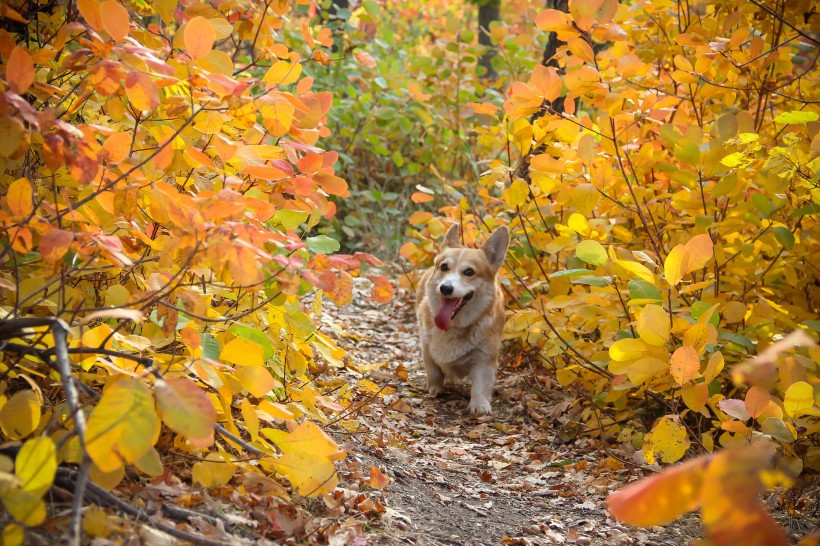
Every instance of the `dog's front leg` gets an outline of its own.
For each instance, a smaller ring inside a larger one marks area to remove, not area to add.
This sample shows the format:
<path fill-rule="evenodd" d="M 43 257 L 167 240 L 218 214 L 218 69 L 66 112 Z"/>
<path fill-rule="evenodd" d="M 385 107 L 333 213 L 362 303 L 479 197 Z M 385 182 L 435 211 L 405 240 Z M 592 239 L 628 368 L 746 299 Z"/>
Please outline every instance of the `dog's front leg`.
<path fill-rule="evenodd" d="M 423 357 L 427 378 L 427 382 L 428 392 L 430 396 L 436 397 L 442 391 L 445 376 L 442 370 L 433 360 L 426 346 L 423 350 Z"/>
<path fill-rule="evenodd" d="M 488 414 L 492 413 L 491 402 L 492 394 L 496 378 L 496 362 L 488 361 L 476 363 L 470 373 L 471 385 L 471 399 L 468 408 L 471 413 Z"/>

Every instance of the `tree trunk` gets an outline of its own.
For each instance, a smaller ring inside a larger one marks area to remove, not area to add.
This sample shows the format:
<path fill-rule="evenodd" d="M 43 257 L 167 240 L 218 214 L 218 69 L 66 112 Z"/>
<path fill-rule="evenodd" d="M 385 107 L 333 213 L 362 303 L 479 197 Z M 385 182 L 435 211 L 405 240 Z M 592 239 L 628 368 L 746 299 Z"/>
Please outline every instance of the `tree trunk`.
<path fill-rule="evenodd" d="M 478 18 L 478 43 L 487 48 L 481 56 L 478 63 L 487 70 L 483 77 L 496 79 L 497 74 L 491 64 L 491 59 L 496 53 L 496 49 L 489 34 L 490 23 L 500 19 L 500 6 L 501 0 L 487 0 L 479 5 Z"/>

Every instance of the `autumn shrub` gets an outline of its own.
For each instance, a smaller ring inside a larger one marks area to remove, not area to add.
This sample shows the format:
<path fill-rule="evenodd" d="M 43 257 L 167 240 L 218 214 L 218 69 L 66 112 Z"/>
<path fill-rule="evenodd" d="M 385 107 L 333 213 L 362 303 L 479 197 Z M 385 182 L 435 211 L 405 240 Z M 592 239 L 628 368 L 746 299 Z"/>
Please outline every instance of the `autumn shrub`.
<path fill-rule="evenodd" d="M 785 544 L 785 536 L 754 501 L 757 492 L 801 473 L 820 471 L 818 436 L 820 401 L 818 326 L 820 272 L 817 267 L 820 160 L 818 156 L 818 41 L 803 13 L 812 12 L 808 1 L 775 4 L 698 1 L 620 4 L 614 0 L 570 1 L 568 13 L 550 8 L 536 15 L 534 25 L 558 41 L 557 56 L 535 67 L 525 80 L 512 83 L 497 122 L 478 137 L 492 137 L 504 153 L 490 162 L 475 184 L 475 198 L 464 197 L 441 216 L 417 217 L 410 231 L 418 237 L 402 246 L 402 255 L 415 264 L 426 263 L 435 252 L 436 241 L 451 222 L 462 221 L 467 241 L 477 240 L 499 224 L 509 225 L 515 242 L 506 262 L 509 312 L 506 334 L 512 345 L 554 371 L 558 384 L 578 393 L 579 416 L 591 436 L 615 439 L 628 449 L 639 449 L 646 463 L 673 463 L 688 455 L 715 453 L 661 476 L 632 504 L 622 497 L 613 504 L 613 514 L 640 526 L 664 523 L 689 510 L 702 509 L 707 534 L 718 544 L 742 535 L 755 544 Z M 701 482 L 681 504 L 661 500 L 678 492 L 677 485 Z M 730 448 L 775 442 L 779 478 L 772 481 L 772 450 Z"/>
<path fill-rule="evenodd" d="M 370 254 L 332 255 L 339 243 L 315 230 L 336 213 L 332 197 L 348 197 L 348 184 L 334 170 L 339 154 L 323 148 L 332 94 L 314 89 L 303 66 L 329 62 L 329 32 L 314 25 L 288 2 L 237 0 L 214 3 L 159 1 L 153 3 L 83 0 L 52 4 L 2 3 L 0 109 L 0 310 L 0 436 L 8 449 L 0 457 L 0 500 L 5 506 L 3 544 L 20 544 L 26 527 L 41 526 L 48 516 L 44 496 L 56 479 L 76 495 L 69 530 L 71 542 L 79 543 L 83 496 L 88 477 L 97 489 L 112 490 L 132 471 L 142 478 L 170 477 L 169 458 L 181 453 L 186 463 L 174 465 L 198 487 L 219 488 L 234 478 L 240 491 L 254 480 L 266 482 L 266 503 L 289 502 L 289 494 L 312 497 L 334 489 L 337 481 L 333 462 L 344 454 L 319 426 L 352 395 L 344 389 L 336 402 L 322 396 L 322 380 L 311 375 L 320 356 L 324 367 L 340 366 L 343 353 L 315 324 L 325 295 L 340 305 L 350 300 L 354 274 L 371 275 L 376 300 L 389 301 L 392 285 L 369 269 L 380 264 Z M 309 308 L 302 305 L 301 295 L 320 289 Z M 149 516 L 134 508 L 137 520 Z"/>

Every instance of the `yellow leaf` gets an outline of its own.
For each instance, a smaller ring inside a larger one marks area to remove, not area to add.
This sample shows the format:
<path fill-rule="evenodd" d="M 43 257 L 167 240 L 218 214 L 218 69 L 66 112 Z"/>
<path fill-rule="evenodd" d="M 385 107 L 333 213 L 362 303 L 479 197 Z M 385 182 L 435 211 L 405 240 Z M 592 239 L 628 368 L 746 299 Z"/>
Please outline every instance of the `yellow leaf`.
<path fill-rule="evenodd" d="M 649 356 L 640 359 L 636 362 L 628 367 L 626 371 L 630 381 L 638 385 L 649 379 L 654 375 L 668 370 L 669 364 L 665 361 L 653 356 Z"/>
<path fill-rule="evenodd" d="M 688 345 L 684 345 L 676 350 L 673 354 L 670 361 L 670 374 L 678 385 L 683 385 L 695 379 L 699 376 L 700 363 L 697 351 L 692 347 Z"/>
<path fill-rule="evenodd" d="M 286 85 L 293 83 L 298 79 L 302 71 L 302 65 L 297 63 L 293 64 L 286 61 L 282 61 L 280 60 L 273 64 L 263 77 L 263 81 L 273 84 Z"/>
<path fill-rule="evenodd" d="M 699 355 L 704 354 L 706 346 L 715 344 L 717 340 L 717 331 L 712 324 L 699 323 L 693 325 L 686 330 L 683 335 L 683 343 L 694 347 Z"/>
<path fill-rule="evenodd" d="M 250 340 L 242 338 L 235 338 L 226 344 L 223 348 L 220 354 L 220 359 L 240 366 L 261 366 L 264 362 L 264 350 L 261 345 Z"/>
<path fill-rule="evenodd" d="M 641 311 L 638 317 L 636 329 L 641 339 L 650 345 L 659 346 L 663 345 L 668 341 L 671 329 L 668 315 L 661 306 L 653 304 L 647 304 Z"/>
<path fill-rule="evenodd" d="M 257 101 L 258 110 L 262 117 L 263 124 L 274 137 L 281 137 L 288 133 L 293 122 L 296 110 L 292 103 L 282 96 L 264 96 Z"/>
<path fill-rule="evenodd" d="M 101 325 L 85 332 L 80 339 L 83 346 L 93 348 L 100 348 L 111 349 L 112 330 L 111 327 L 106 324 L 101 324 Z M 104 347 L 103 345 L 102 344 L 107 341 Z"/>
<path fill-rule="evenodd" d="M 647 267 L 640 263 L 627 260 L 612 260 L 619 266 L 623 268 L 633 275 L 651 284 L 655 284 L 655 279 L 654 275 Z M 615 253 L 610 253 L 611 256 Z"/>
<path fill-rule="evenodd" d="M 291 434 L 286 431 L 267 428 L 263 430 L 263 434 L 273 441 L 282 451 L 282 456 L 272 462 L 277 471 L 288 479 L 302 496 L 318 496 L 329 492 L 336 488 L 338 482 L 333 462 L 343 457 L 344 453 L 335 442 L 314 423 L 310 421 L 303 421 Z"/>
<path fill-rule="evenodd" d="M 2 535 L 2 542 L 3 546 L 20 546 L 23 544 L 25 536 L 24 529 L 19 525 L 15 523 L 9 523 L 4 527 Z"/>
<path fill-rule="evenodd" d="M 790 386 L 786 391 L 784 401 L 784 408 L 787 414 L 793 418 L 811 408 L 814 404 L 813 388 L 810 384 L 804 381 L 798 381 Z"/>
<path fill-rule="evenodd" d="M 204 390 L 189 379 L 184 377 L 178 377 L 165 380 L 158 380 L 155 384 L 155 396 L 164 422 L 173 430 L 186 437 L 194 447 L 201 448 L 209 447 L 214 441 L 214 429 L 217 417 L 216 410 Z"/>
<path fill-rule="evenodd" d="M 681 388 L 681 397 L 686 405 L 688 407 L 694 411 L 701 412 L 704 408 L 708 399 L 708 383 L 704 382 L 686 385 Z"/>
<path fill-rule="evenodd" d="M 687 272 L 688 264 L 689 260 L 688 251 L 683 245 L 676 245 L 667 256 L 664 265 L 664 275 L 667 282 L 671 285 L 677 285 Z"/>
<path fill-rule="evenodd" d="M 7 204 L 14 217 L 19 218 L 24 218 L 29 216 L 33 211 L 33 190 L 30 181 L 26 178 L 19 178 L 9 185 L 6 195 Z"/>
<path fill-rule="evenodd" d="M 224 460 L 223 456 L 219 453 L 211 453 L 206 457 L 206 461 L 196 462 L 191 469 L 193 481 L 207 487 L 215 487 L 222 486 L 228 483 L 233 476 L 237 467 L 233 464 Z"/>
<path fill-rule="evenodd" d="M 703 376 L 706 382 L 710 382 L 717 377 L 724 367 L 724 359 L 722 353 L 718 351 L 712 354 L 707 362 L 706 368 L 704 371 Z"/>
<path fill-rule="evenodd" d="M 104 538 L 108 537 L 114 529 L 114 525 L 105 510 L 95 505 L 90 504 L 83 514 L 82 527 L 84 532 L 90 536 Z"/>
<path fill-rule="evenodd" d="M 243 419 L 247 430 L 251 437 L 251 442 L 256 442 L 259 434 L 259 418 L 253 405 L 247 398 L 244 398 L 241 403 L 240 407 Z"/>
<path fill-rule="evenodd" d="M 19 487 L 18 482 L 15 477 L 5 473 L 0 473 L 0 491 L 4 492 L 0 496 L 0 500 L 9 514 L 18 522 L 31 527 L 38 526 L 44 522 L 46 515 L 46 509 L 43 500 L 30 492 Z"/>
<path fill-rule="evenodd" d="M 511 184 L 506 193 L 506 202 L 512 207 L 522 206 L 526 201 L 529 191 L 529 187 L 526 181 L 520 178 L 516 178 Z"/>
<path fill-rule="evenodd" d="M 33 390 L 24 390 L 14 394 L 0 410 L 0 429 L 7 438 L 13 440 L 19 440 L 29 435 L 38 427 L 41 418 L 40 399 Z"/>
<path fill-rule="evenodd" d="M 649 350 L 645 343 L 645 342 L 639 339 L 627 338 L 615 342 L 609 349 L 609 357 L 616 361 L 621 361 L 634 360 L 642 357 Z"/>
<path fill-rule="evenodd" d="M 154 477 L 162 475 L 164 468 L 159 454 L 155 448 L 151 446 L 144 454 L 134 461 L 134 466 L 139 470 L 149 476 Z"/>
<path fill-rule="evenodd" d="M 244 388 L 255 398 L 261 398 L 277 387 L 281 387 L 281 384 L 273 378 L 269 371 L 263 366 L 242 366 L 236 370 L 235 374 L 237 379 Z"/>
<path fill-rule="evenodd" d="M 110 378 L 103 391 L 102 397 L 92 412 L 87 425 L 86 438 L 87 453 L 102 472 L 110 473 L 123 466 L 121 458 L 131 464 L 154 445 L 158 437 L 160 424 L 154 405 L 154 401 L 149 390 L 141 380 L 129 377 Z"/>
<path fill-rule="evenodd" d="M 665 463 L 677 462 L 684 454 L 690 445 L 686 429 L 680 422 L 678 416 L 663 416 L 652 430 L 645 436 L 643 446 L 643 455 L 647 463 L 652 464 L 659 460 Z"/>
<path fill-rule="evenodd" d="M 92 460 L 92 463 L 89 475 L 90 480 L 106 491 L 111 491 L 125 478 L 125 466 L 120 466 L 110 472 L 103 472 Z"/>
<path fill-rule="evenodd" d="M 296 416 L 283 405 L 266 400 L 262 400 L 258 405 L 258 409 L 269 415 L 272 418 L 280 420 L 293 420 Z"/>
<path fill-rule="evenodd" d="M 573 213 L 569 218 L 567 222 L 567 226 L 572 230 L 582 236 L 587 237 L 590 235 L 591 231 L 589 224 L 585 217 L 582 215 L 577 213 Z"/>
<path fill-rule="evenodd" d="M 20 480 L 22 488 L 41 498 L 50 488 L 53 482 L 57 467 L 56 446 L 51 438 L 43 436 L 28 440 L 22 445 L 15 461 L 15 473 Z"/>

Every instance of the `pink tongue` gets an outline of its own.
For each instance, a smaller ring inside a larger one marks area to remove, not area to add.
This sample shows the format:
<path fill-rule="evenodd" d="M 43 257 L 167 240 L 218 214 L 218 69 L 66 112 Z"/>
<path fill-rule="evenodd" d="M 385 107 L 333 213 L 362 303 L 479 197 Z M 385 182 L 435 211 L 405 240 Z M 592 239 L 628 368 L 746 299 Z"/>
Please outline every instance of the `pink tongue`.
<path fill-rule="evenodd" d="M 442 304 L 441 308 L 435 317 L 435 322 L 437 327 L 442 330 L 447 331 L 451 322 L 453 313 L 460 300 L 456 298 L 442 298 Z"/>

